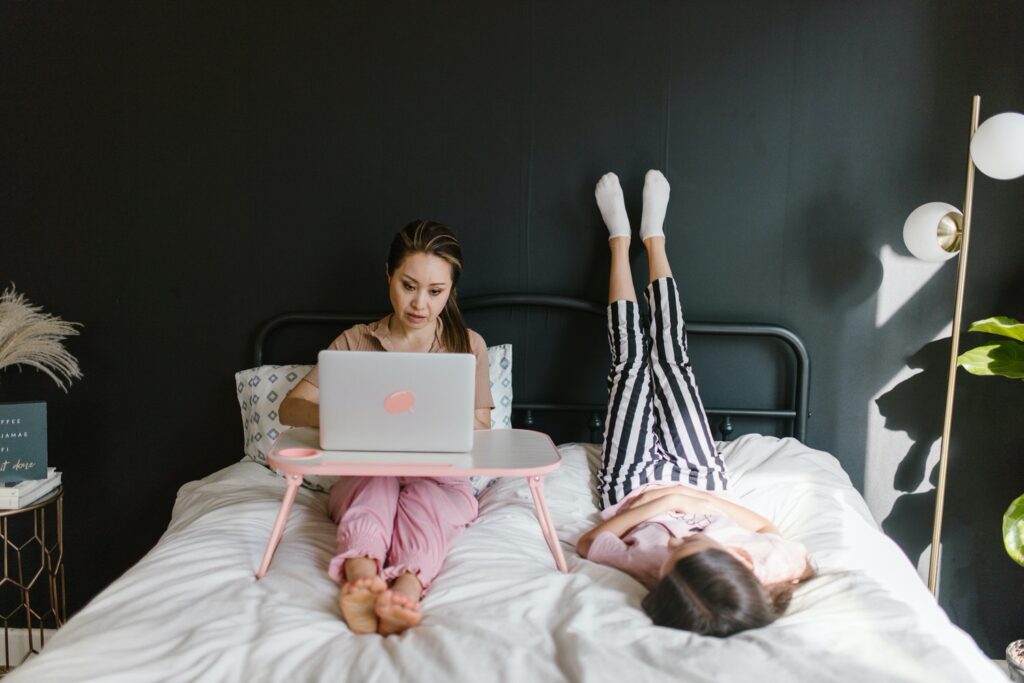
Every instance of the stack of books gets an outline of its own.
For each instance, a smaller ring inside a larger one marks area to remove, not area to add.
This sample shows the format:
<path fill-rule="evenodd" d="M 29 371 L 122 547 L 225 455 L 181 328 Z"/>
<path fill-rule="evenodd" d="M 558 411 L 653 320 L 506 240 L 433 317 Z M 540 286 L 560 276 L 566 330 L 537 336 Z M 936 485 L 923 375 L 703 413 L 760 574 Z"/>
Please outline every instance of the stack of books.
<path fill-rule="evenodd" d="M 41 499 L 59 486 L 61 482 L 61 474 L 52 467 L 47 467 L 47 478 L 26 480 L 15 482 L 7 482 L 0 484 L 0 510 L 18 509 Z"/>

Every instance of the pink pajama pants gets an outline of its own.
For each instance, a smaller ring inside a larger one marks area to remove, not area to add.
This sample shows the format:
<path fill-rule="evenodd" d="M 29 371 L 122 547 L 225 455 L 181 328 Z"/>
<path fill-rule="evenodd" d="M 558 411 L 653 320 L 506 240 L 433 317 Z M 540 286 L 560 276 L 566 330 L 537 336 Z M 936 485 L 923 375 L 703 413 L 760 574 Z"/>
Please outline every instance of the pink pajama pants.
<path fill-rule="evenodd" d="M 478 505 L 469 479 L 454 477 L 342 477 L 330 490 L 328 509 L 331 517 L 337 524 L 337 553 L 329 563 L 329 576 L 339 583 L 344 580 L 343 564 L 347 558 L 366 557 L 376 560 L 382 577 L 391 580 L 407 572 L 415 573 L 426 590 L 439 571 L 451 542 L 477 515 Z"/>

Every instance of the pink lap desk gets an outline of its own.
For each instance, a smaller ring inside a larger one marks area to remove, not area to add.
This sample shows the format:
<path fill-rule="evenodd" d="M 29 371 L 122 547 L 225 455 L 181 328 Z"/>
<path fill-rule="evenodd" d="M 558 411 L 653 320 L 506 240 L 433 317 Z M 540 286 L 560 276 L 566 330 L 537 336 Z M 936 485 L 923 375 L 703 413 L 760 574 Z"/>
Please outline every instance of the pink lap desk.
<path fill-rule="evenodd" d="M 400 452 L 376 453 L 320 450 L 318 430 L 309 428 L 293 428 L 281 433 L 268 456 L 269 465 L 283 473 L 286 479 L 286 490 L 256 578 L 262 578 L 266 573 L 283 534 L 288 514 L 305 475 L 348 476 L 521 476 L 527 478 L 539 523 L 558 570 L 566 572 L 567 568 L 543 494 L 544 476 L 561 466 L 561 456 L 548 435 L 536 431 L 515 429 L 474 431 L 474 446 L 472 452 L 459 454 L 445 453 L 441 454 Z"/>

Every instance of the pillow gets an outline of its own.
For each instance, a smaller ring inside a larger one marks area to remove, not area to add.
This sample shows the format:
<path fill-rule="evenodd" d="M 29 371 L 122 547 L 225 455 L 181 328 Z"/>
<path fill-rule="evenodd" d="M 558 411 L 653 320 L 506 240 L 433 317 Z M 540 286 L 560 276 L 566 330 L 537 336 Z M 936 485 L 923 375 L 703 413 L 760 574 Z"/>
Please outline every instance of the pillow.
<path fill-rule="evenodd" d="M 510 429 L 513 396 L 512 381 L 512 344 L 502 344 L 488 347 L 489 375 L 492 398 L 495 407 L 491 410 L 490 421 L 490 429 Z"/>
<path fill-rule="evenodd" d="M 490 421 L 490 429 L 511 429 L 511 417 L 513 396 L 512 381 L 512 344 L 507 343 L 499 345 L 488 347 L 489 376 L 492 399 L 495 407 L 491 410 Z M 495 477 L 480 475 L 469 477 L 474 489 L 474 493 L 478 495 L 495 481 Z"/>
<path fill-rule="evenodd" d="M 311 369 L 312 365 L 291 364 L 287 365 L 265 365 L 244 370 L 235 374 L 236 390 L 242 418 L 245 456 L 267 467 L 266 454 L 279 434 L 286 428 L 279 421 L 278 410 L 281 402 L 287 394 Z M 489 374 L 492 397 L 495 407 L 491 412 L 491 429 L 511 429 L 512 385 L 512 344 L 504 344 L 488 348 Z M 304 476 L 303 486 L 313 490 L 327 492 L 337 477 Z"/>
<path fill-rule="evenodd" d="M 291 364 L 287 365 L 264 365 L 244 370 L 235 374 L 236 388 L 242 417 L 245 457 L 267 466 L 266 454 L 281 431 L 287 428 L 280 423 L 278 413 L 280 403 L 287 394 L 311 369 L 312 365 Z M 314 491 L 328 491 L 336 477 L 321 477 L 313 475 L 303 477 L 303 486 Z"/>

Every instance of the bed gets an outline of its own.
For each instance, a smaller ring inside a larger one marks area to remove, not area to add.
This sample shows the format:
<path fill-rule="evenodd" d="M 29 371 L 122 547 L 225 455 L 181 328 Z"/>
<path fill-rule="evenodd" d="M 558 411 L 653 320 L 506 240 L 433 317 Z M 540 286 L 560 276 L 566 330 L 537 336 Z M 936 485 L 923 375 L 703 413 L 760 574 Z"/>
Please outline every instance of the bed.
<path fill-rule="evenodd" d="M 300 490 L 270 572 L 259 582 L 254 578 L 285 484 L 259 460 L 277 429 L 267 424 L 280 383 L 301 375 L 301 366 L 264 364 L 267 340 L 284 326 L 311 323 L 337 330 L 367 315 L 288 314 L 272 320 L 257 333 L 254 368 L 236 376 L 246 429 L 246 459 L 180 487 L 168 528 L 154 548 L 71 619 L 47 643 L 42 652 L 9 674 L 9 681 L 291 681 L 296 680 L 415 681 L 1005 681 L 1005 676 L 941 611 L 900 549 L 882 533 L 835 457 L 806 445 L 808 356 L 796 335 L 775 326 L 689 324 L 691 350 L 706 336 L 713 347 L 731 349 L 731 339 L 767 339 L 773 359 L 758 377 L 773 376 L 765 405 L 715 404 L 712 380 L 697 371 L 741 502 L 774 520 L 786 535 L 805 543 L 821 576 L 799 588 L 786 615 L 769 627 L 718 639 L 653 626 L 639 607 L 645 589 L 622 572 L 577 557 L 574 542 L 597 519 L 593 482 L 600 451 L 601 402 L 570 399 L 534 400 L 527 390 L 530 353 L 516 354 L 515 376 L 506 345 L 492 348 L 492 382 L 498 408 L 491 422 L 545 427 L 545 415 L 576 420 L 584 436 L 561 444 L 562 466 L 546 479 L 546 496 L 570 570 L 558 573 L 535 520 L 529 490 L 522 479 L 480 481 L 480 518 L 457 539 L 423 607 L 424 623 L 399 637 L 351 634 L 339 616 L 335 584 L 325 575 L 336 532 L 326 513 L 325 481 Z M 502 296 L 463 301 L 469 323 L 478 330 L 492 324 L 536 338 L 537 330 L 586 333 L 579 322 L 553 323 L 552 314 L 589 319 L 603 346 L 602 305 L 557 297 Z M 544 370 L 565 369 L 566 358 L 592 363 L 589 351 L 573 347 L 564 358 L 542 353 Z M 743 433 L 767 420 L 779 433 Z M 582 378 L 566 391 L 588 388 Z M 529 400 L 511 401 L 511 388 Z M 529 348 L 528 340 L 512 343 L 512 349 Z M 744 393 L 761 391 L 745 381 Z M 488 342 L 504 333 L 487 331 Z"/>

